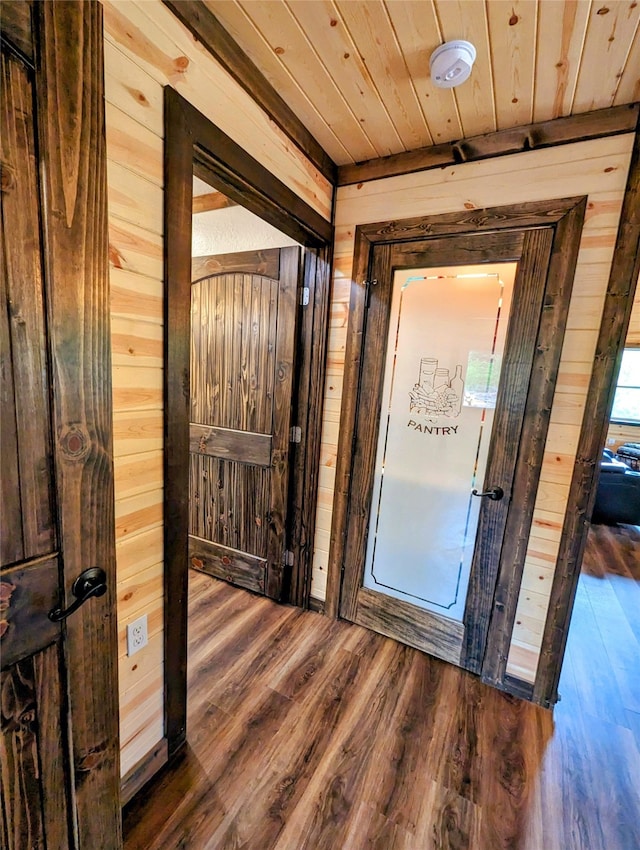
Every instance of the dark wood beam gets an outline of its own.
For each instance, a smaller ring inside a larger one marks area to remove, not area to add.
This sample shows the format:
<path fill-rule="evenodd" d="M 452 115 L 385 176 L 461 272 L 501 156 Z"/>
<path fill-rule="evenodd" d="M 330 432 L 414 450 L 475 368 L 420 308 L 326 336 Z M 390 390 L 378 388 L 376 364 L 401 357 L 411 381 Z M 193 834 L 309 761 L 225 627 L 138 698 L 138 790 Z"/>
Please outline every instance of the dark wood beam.
<path fill-rule="evenodd" d="M 569 495 L 569 505 L 574 505 L 565 517 L 534 689 L 534 700 L 543 704 L 553 704 L 557 698 L 557 690 L 584 550 L 598 482 L 601 452 L 605 442 L 625 338 L 631 314 L 640 268 L 640 125 L 636 133 L 598 340 Z"/>
<path fill-rule="evenodd" d="M 202 195 L 194 196 L 192 210 L 193 214 L 224 209 L 238 205 L 236 202 L 219 192 L 213 192 Z"/>
<path fill-rule="evenodd" d="M 634 132 L 638 118 L 640 103 L 634 103 L 528 125 L 487 134 L 349 165 L 338 166 L 337 186 L 341 186 L 463 163 L 467 162 L 624 133 Z"/>
<path fill-rule="evenodd" d="M 277 92 L 262 73 L 247 56 L 201 0 L 163 0 L 164 3 L 214 57 L 296 145 L 332 185 L 336 184 L 337 166 L 285 101 Z"/>

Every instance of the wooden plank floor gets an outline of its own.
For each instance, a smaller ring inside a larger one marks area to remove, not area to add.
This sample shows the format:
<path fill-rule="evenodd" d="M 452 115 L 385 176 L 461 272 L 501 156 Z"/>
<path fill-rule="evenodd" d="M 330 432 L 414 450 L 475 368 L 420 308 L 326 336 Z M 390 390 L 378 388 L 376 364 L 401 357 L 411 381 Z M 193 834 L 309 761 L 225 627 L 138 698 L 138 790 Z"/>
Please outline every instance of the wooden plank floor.
<path fill-rule="evenodd" d="M 191 584 L 190 639 L 189 744 L 182 760 L 153 781 L 125 812 L 126 850 L 501 850 L 640 850 L 640 690 L 638 686 L 640 606 L 640 529 L 598 527 L 592 532 L 580 584 L 561 685 L 562 699 L 553 714 L 484 686 L 475 677 L 359 627 L 273 603 L 194 572 Z"/>

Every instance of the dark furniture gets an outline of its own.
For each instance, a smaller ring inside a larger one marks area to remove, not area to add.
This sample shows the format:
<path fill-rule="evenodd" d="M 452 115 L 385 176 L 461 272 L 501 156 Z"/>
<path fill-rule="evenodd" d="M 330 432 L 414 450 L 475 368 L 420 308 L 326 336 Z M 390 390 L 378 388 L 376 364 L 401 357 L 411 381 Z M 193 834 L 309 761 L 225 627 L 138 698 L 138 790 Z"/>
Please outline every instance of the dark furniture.
<path fill-rule="evenodd" d="M 633 470 L 640 471 L 640 443 L 626 443 L 618 447 L 616 454 L 616 458 L 624 463 Z"/>
<path fill-rule="evenodd" d="M 602 459 L 594 509 L 592 519 L 594 523 L 612 524 L 621 523 L 640 525 L 640 472 L 631 469 L 619 460 L 610 451 L 604 450 Z"/>

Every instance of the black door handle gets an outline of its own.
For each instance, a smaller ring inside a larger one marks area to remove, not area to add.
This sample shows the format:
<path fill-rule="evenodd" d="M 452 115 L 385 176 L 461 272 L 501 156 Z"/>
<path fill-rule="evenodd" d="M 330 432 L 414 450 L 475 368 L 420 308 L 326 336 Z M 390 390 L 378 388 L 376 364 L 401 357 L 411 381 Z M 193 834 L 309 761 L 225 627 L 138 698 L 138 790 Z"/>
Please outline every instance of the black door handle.
<path fill-rule="evenodd" d="M 92 567 L 82 572 L 75 580 L 72 586 L 72 593 L 76 599 L 67 609 L 55 608 L 48 612 L 48 616 L 51 621 L 56 622 L 60 622 L 76 611 L 84 602 L 93 597 L 98 597 L 103 595 L 107 592 L 106 575 L 104 570 L 98 567 Z"/>
<path fill-rule="evenodd" d="M 487 491 L 483 492 L 479 492 L 475 489 L 472 490 L 472 495 L 479 497 L 486 497 L 494 501 L 498 501 L 502 499 L 504 495 L 504 491 L 501 487 L 497 486 L 492 488 Z"/>

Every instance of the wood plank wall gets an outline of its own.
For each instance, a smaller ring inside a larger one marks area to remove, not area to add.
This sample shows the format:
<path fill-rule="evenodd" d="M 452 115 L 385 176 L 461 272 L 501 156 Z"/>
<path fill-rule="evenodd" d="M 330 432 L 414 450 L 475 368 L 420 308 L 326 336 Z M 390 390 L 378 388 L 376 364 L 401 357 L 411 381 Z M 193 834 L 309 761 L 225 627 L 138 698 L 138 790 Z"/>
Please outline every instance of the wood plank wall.
<path fill-rule="evenodd" d="M 609 138 L 342 187 L 337 191 L 334 288 L 330 327 L 328 377 L 326 390 L 312 596 L 321 600 L 325 598 L 333 494 L 355 228 L 357 224 L 576 195 L 588 194 L 588 206 L 549 431 L 508 666 L 508 673 L 530 682 L 534 679 L 561 530 L 606 289 L 633 140 L 632 134 Z"/>
<path fill-rule="evenodd" d="M 124 775 L 149 753 L 163 736 L 163 588 L 162 481 L 163 199 L 163 85 L 171 85 L 323 216 L 329 219 L 332 194 L 330 185 L 159 1 L 104 0 L 106 98 L 113 360 L 114 424 L 120 683 L 121 762 Z M 130 659 L 126 654 L 126 624 L 146 612 L 148 616 L 149 645 Z"/>

